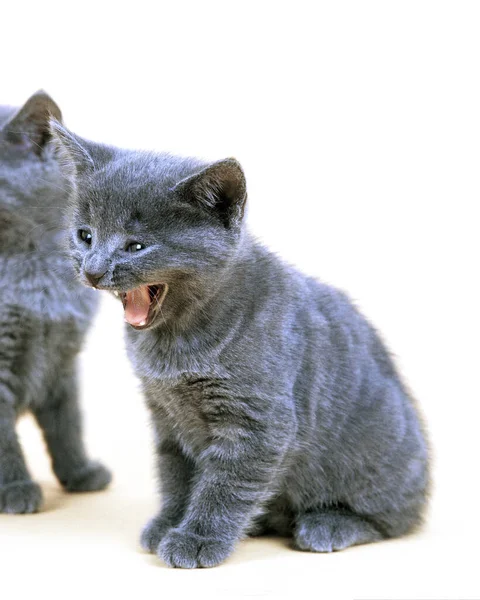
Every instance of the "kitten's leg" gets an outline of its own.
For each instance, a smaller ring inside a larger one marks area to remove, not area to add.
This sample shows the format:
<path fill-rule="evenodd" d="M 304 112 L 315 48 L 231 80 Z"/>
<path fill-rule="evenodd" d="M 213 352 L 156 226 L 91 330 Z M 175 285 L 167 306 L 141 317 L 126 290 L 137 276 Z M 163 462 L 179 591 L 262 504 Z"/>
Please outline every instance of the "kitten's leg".
<path fill-rule="evenodd" d="M 25 342 L 21 335 L 25 330 L 23 315 L 12 307 L 3 306 L 0 318 L 0 512 L 11 513 L 30 513 L 35 512 L 41 507 L 42 499 L 40 487 L 32 481 L 27 469 L 20 445 L 15 430 L 17 397 L 21 386 L 14 374 L 14 365 L 24 352 Z"/>
<path fill-rule="evenodd" d="M 358 477 L 353 490 L 344 489 L 344 495 L 347 500 L 345 508 L 306 511 L 297 516 L 294 537 L 295 544 L 299 549 L 323 552 L 340 550 L 349 546 L 400 536 L 410 532 L 422 523 L 422 519 L 427 500 L 428 476 L 426 465 L 426 454 L 421 447 L 417 456 L 412 452 L 413 456 L 402 457 L 397 453 L 398 463 L 395 470 L 388 463 L 385 474 L 377 468 L 375 482 Z"/>
<path fill-rule="evenodd" d="M 297 515 L 294 533 L 294 544 L 298 549 L 316 552 L 329 552 L 341 550 L 350 546 L 372 542 L 385 538 L 374 524 L 365 518 L 346 510 L 332 508 L 331 510 L 310 511 Z"/>
<path fill-rule="evenodd" d="M 76 380 L 73 375 L 64 375 L 60 379 L 51 393 L 48 403 L 44 406 L 34 409 L 35 416 L 43 432 L 52 460 L 53 469 L 58 479 L 68 492 L 82 492 L 102 490 L 107 487 L 111 480 L 111 474 L 103 465 L 88 459 L 83 442 L 81 417 L 78 404 Z"/>
<path fill-rule="evenodd" d="M 156 552 L 159 544 L 162 539 L 171 528 L 177 526 L 183 518 L 188 502 L 194 468 L 193 464 L 182 452 L 176 442 L 170 439 L 158 440 L 156 446 L 157 462 L 160 480 L 162 506 L 160 512 L 147 523 L 142 532 L 141 539 L 141 544 L 144 549 L 150 552 Z"/>
<path fill-rule="evenodd" d="M 251 524 L 247 532 L 250 537 L 254 537 L 269 534 L 279 535 L 287 537 L 291 537 L 294 523 L 294 514 L 290 504 L 284 496 L 279 496 L 265 506 L 264 513 Z"/>
<path fill-rule="evenodd" d="M 42 494 L 39 486 L 32 481 L 27 469 L 20 445 L 15 430 L 16 417 L 12 402 L 8 402 L 0 398 L 0 512 L 16 514 L 21 513 L 32 513 L 38 511 L 42 503 Z M 0 397 L 3 385 L 0 382 Z"/>
<path fill-rule="evenodd" d="M 276 436 L 265 434 L 264 425 L 256 430 L 244 426 L 224 423 L 223 428 L 212 429 L 212 442 L 198 458 L 200 472 L 196 475 L 188 507 L 184 517 L 178 527 L 170 530 L 160 542 L 158 554 L 169 566 L 185 568 L 212 567 L 226 559 L 241 536 L 245 534 L 252 520 L 260 511 L 262 506 L 274 492 L 272 484 L 285 451 L 286 437 L 281 434 L 281 424 L 276 431 Z"/>

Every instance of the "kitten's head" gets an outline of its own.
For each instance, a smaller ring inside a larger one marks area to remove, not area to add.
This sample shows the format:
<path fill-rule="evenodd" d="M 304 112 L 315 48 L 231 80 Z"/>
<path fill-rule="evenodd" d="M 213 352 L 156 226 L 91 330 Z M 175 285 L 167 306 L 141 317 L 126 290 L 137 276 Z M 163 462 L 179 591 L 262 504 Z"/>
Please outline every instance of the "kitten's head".
<path fill-rule="evenodd" d="M 52 116 L 59 121 L 62 117 L 59 107 L 45 92 L 40 91 L 30 97 L 21 108 L 0 107 L 0 194 L 3 206 L 12 206 L 16 212 L 41 225 L 45 225 L 46 231 L 60 226 L 59 207 L 63 204 L 67 194 L 63 187 L 62 175 L 59 169 L 51 139 L 52 135 L 49 128 L 49 121 Z"/>
<path fill-rule="evenodd" d="M 80 278 L 84 284 L 113 292 L 123 300 L 126 321 L 135 329 L 148 329 L 185 314 L 213 293 L 238 250 L 242 237 L 242 221 L 246 198 L 246 184 L 243 172 L 237 160 L 228 159 L 208 164 L 193 159 L 143 152 L 119 150 L 83 140 L 54 121 L 52 127 L 64 167 L 72 188 L 72 203 L 69 221 L 71 255 Z"/>
<path fill-rule="evenodd" d="M 0 107 L 0 163 L 3 164 L 35 157 L 41 159 L 45 157 L 47 145 L 52 136 L 49 125 L 49 121 L 52 117 L 60 122 L 62 118 L 61 112 L 58 106 L 49 95 L 42 91 L 38 91 L 30 97 L 22 107 L 17 109 L 12 107 Z"/>

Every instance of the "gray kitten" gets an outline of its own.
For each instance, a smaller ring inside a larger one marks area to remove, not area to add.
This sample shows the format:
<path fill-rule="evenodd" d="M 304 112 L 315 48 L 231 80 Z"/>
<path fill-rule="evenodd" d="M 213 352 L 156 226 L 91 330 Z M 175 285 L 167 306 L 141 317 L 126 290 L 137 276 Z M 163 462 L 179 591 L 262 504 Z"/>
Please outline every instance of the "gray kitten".
<path fill-rule="evenodd" d="M 43 431 L 57 478 L 68 491 L 87 491 L 103 489 L 110 482 L 110 473 L 102 466 L 88 460 L 82 442 L 79 409 L 77 404 L 76 359 L 96 305 L 94 294 L 79 284 L 62 245 L 62 219 L 60 215 L 67 196 L 66 183 L 59 168 L 48 127 L 49 115 L 61 118 L 60 109 L 47 94 L 40 92 L 30 98 L 20 110 L 0 106 L 0 513 L 30 513 L 38 510 L 42 500 L 41 490 L 29 475 L 15 431 L 16 418 L 24 411 L 31 410 Z"/>
<path fill-rule="evenodd" d="M 142 384 L 153 423 L 163 508 L 143 529 L 142 547 L 159 555 L 168 565 L 187 568 L 215 566 L 228 557 L 241 536 L 273 532 L 293 536 L 294 546 L 302 550 L 326 552 L 406 534 L 421 523 L 429 484 L 427 447 L 414 404 L 406 391 L 379 336 L 342 293 L 294 270 L 255 241 L 245 229 L 243 217 L 247 195 L 244 173 L 234 158 L 208 164 L 196 160 L 159 154 L 119 150 L 87 142 L 55 123 L 51 124 L 71 182 L 70 251 L 77 275 L 85 284 L 117 294 L 123 302 L 129 355 Z"/>

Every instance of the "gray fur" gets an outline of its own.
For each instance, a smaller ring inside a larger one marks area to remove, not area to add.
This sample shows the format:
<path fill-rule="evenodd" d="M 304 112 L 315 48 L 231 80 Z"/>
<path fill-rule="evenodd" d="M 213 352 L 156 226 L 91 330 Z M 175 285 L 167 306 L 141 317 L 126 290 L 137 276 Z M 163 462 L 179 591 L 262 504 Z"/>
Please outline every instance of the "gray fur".
<path fill-rule="evenodd" d="M 247 191 L 241 166 L 233 159 L 211 164 L 167 155 L 118 150 L 85 142 L 53 122 L 52 128 L 71 179 L 70 251 L 77 274 L 84 283 L 93 274 L 98 288 L 122 293 L 146 284 L 168 283 L 167 294 L 152 323 L 142 329 L 126 325 L 127 352 L 142 383 L 154 427 L 163 508 L 144 528 L 141 544 L 171 566 L 187 568 L 216 565 L 225 560 L 241 537 L 272 531 L 292 536 L 294 545 L 301 550 L 326 552 L 408 533 L 421 523 L 428 485 L 428 452 L 418 415 L 379 336 L 342 293 L 304 275 L 282 262 L 250 236 L 242 220 Z M 77 232 L 87 229 L 92 236 L 89 246 Z M 127 251 L 133 241 L 145 247 L 136 253 Z"/>
<path fill-rule="evenodd" d="M 66 182 L 58 165 L 48 129 L 49 114 L 62 118 L 59 109 L 47 94 L 40 92 L 30 98 L 20 110 L 0 106 L 0 513 L 26 513 L 38 511 L 42 501 L 41 490 L 29 475 L 15 431 L 16 418 L 27 410 L 32 411 L 43 431 L 52 460 L 53 468 L 60 482 L 69 491 L 95 490 L 104 488 L 110 480 L 110 474 L 103 466 L 87 459 L 81 437 L 81 421 L 77 402 L 76 359 L 96 306 L 96 295 L 79 284 L 63 247 L 63 221 L 61 217 L 67 196 Z"/>

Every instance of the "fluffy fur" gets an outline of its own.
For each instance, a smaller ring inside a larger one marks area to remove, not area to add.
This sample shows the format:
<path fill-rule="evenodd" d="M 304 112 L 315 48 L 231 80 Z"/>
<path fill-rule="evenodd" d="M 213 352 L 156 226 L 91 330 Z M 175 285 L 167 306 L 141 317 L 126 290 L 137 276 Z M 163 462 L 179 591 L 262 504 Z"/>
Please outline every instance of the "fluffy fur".
<path fill-rule="evenodd" d="M 43 431 L 56 475 L 63 486 L 70 491 L 90 491 L 104 488 L 110 480 L 110 474 L 103 466 L 88 460 L 82 442 L 79 409 L 77 403 L 76 358 L 96 305 L 96 296 L 78 283 L 62 245 L 62 220 L 60 216 L 67 196 L 66 185 L 53 149 L 47 123 L 50 115 L 61 118 L 60 110 L 49 96 L 39 91 L 20 110 L 0 106 L 0 511 L 7 513 L 28 513 L 38 511 L 42 501 L 41 490 L 29 475 L 15 431 L 16 418 L 26 410 L 32 411 Z"/>
<path fill-rule="evenodd" d="M 51 124 L 71 182 L 70 251 L 79 279 L 120 295 L 128 307 L 136 291 L 161 284 L 164 292 L 145 326 L 126 326 L 128 353 L 142 384 L 154 427 L 162 501 L 161 511 L 144 527 L 142 547 L 159 555 L 168 565 L 185 568 L 215 566 L 225 559 L 242 536 L 272 531 L 292 536 L 294 545 L 301 550 L 328 552 L 408 533 L 422 521 L 428 482 L 427 448 L 418 415 L 379 336 L 342 293 L 304 275 L 283 263 L 249 235 L 242 220 L 246 199 L 245 177 L 240 166 L 233 158 L 211 164 L 168 155 L 119 150 L 87 142 L 55 123 Z"/>

